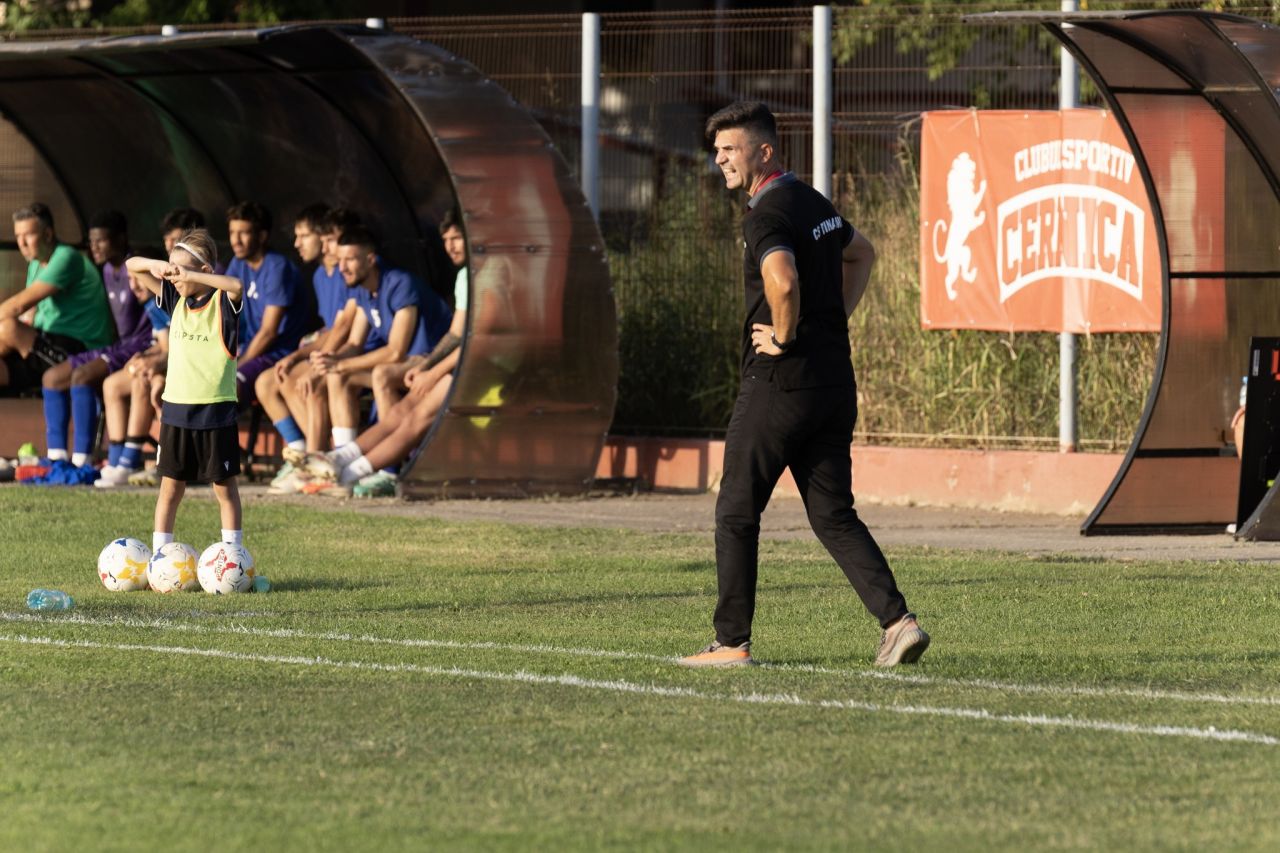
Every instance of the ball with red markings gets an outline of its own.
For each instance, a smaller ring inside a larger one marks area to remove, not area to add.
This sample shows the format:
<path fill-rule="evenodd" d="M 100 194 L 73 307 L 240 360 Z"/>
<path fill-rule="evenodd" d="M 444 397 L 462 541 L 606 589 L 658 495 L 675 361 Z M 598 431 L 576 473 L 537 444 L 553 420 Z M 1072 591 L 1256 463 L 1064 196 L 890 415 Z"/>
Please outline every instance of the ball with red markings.
<path fill-rule="evenodd" d="M 226 594 L 247 592 L 252 589 L 255 573 L 253 558 L 243 546 L 219 542 L 214 542 L 200 555 L 197 572 L 200 585 L 205 592 L 212 594 Z"/>

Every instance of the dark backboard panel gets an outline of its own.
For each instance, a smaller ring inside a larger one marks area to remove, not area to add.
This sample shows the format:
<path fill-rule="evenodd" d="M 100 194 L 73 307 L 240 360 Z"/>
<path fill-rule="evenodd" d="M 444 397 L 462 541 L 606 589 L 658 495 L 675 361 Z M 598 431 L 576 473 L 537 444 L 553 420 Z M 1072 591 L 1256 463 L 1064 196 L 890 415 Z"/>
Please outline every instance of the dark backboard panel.
<path fill-rule="evenodd" d="M 451 293 L 453 276 L 438 239 L 438 221 L 451 206 L 461 209 L 470 255 L 471 289 L 468 333 L 450 402 L 402 474 L 406 495 L 500 495 L 582 491 L 590 482 L 614 409 L 617 372 L 616 317 L 603 240 L 565 162 L 527 111 L 469 64 L 444 50 L 403 36 L 361 29 L 304 26 L 210 34 L 0 44 L 0 109 L 58 176 L 81 221 L 100 208 L 117 207 L 128 215 L 136 244 L 158 242 L 157 221 L 171 207 L 190 206 L 203 210 L 217 237 L 224 237 L 223 210 L 236 199 L 253 198 L 267 205 L 275 214 L 274 248 L 288 252 L 293 214 L 314 200 L 355 208 L 375 223 L 388 262 L 423 276 L 441 293 Z"/>

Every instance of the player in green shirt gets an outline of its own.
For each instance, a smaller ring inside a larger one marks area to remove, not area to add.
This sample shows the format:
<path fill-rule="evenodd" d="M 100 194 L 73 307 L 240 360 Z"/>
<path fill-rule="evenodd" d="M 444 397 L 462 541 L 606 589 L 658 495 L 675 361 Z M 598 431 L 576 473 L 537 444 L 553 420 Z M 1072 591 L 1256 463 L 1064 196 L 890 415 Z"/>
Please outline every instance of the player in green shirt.
<path fill-rule="evenodd" d="M 25 289 L 0 303 L 0 394 L 13 394 L 38 386 L 45 371 L 76 353 L 105 346 L 113 342 L 115 335 L 111 313 L 101 276 L 91 261 L 73 248 L 56 240 L 52 215 L 46 205 L 34 203 L 13 213 L 15 238 L 20 252 L 29 263 Z M 30 311 L 32 315 L 29 322 L 23 319 Z"/>

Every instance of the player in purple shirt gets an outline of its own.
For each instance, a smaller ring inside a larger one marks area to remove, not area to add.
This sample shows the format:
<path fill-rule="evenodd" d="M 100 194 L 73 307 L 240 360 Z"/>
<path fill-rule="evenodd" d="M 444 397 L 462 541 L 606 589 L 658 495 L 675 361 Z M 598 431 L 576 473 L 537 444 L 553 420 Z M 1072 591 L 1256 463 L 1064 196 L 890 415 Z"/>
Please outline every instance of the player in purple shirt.
<path fill-rule="evenodd" d="M 97 433 L 98 399 L 103 381 L 151 343 L 152 326 L 147 318 L 144 305 L 150 295 L 132 283 L 124 264 L 128 251 L 127 221 L 120 211 L 107 210 L 94 215 L 89 224 L 89 249 L 93 262 L 100 266 L 116 334 L 116 342 L 104 347 L 77 354 L 44 372 L 42 379 L 48 452 L 51 459 L 66 458 L 69 424 L 75 422 L 75 440 L 71 463 L 82 467 L 90 461 Z"/>
<path fill-rule="evenodd" d="M 143 450 L 148 441 L 165 383 L 167 360 L 169 316 L 150 297 L 145 304 L 152 331 L 151 346 L 131 358 L 122 369 L 112 373 L 102 384 L 108 446 L 107 461 L 94 485 L 100 488 L 110 488 L 131 483 L 131 478 L 146 477 L 152 473 L 143 469 Z M 182 234 L 205 225 L 205 218 L 199 211 L 189 208 L 176 208 L 167 213 L 159 225 L 167 258 Z M 138 481 L 135 485 L 158 485 L 158 481 Z"/>
<path fill-rule="evenodd" d="M 257 377 L 298 346 L 302 337 L 313 328 L 314 312 L 311 302 L 299 293 L 297 269 L 289 259 L 267 248 L 272 222 L 271 213 L 257 202 L 240 202 L 227 211 L 228 236 L 234 258 L 227 266 L 226 274 L 239 279 L 243 287 L 243 303 L 237 371 L 238 395 L 241 403 L 251 402 Z"/>

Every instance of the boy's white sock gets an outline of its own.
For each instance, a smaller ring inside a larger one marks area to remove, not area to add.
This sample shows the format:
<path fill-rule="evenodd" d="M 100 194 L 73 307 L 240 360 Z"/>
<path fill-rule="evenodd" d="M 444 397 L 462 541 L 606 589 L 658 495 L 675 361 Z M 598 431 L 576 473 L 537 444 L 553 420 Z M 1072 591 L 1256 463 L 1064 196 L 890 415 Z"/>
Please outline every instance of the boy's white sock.
<path fill-rule="evenodd" d="M 354 428 L 338 427 L 333 427 L 331 432 L 333 443 L 336 448 L 354 441 L 357 436 L 357 430 Z"/>
<path fill-rule="evenodd" d="M 159 551 L 164 545 L 174 542 L 174 534 L 171 532 L 154 531 L 152 548 L 153 552 Z"/>
<path fill-rule="evenodd" d="M 306 448 L 306 444 L 305 439 L 300 439 L 288 442 L 287 446 L 292 449 L 305 452 Z"/>
<path fill-rule="evenodd" d="M 369 460 L 362 455 L 341 470 L 339 477 L 339 483 L 342 485 L 349 485 L 358 481 L 364 477 L 373 474 L 373 468 Z"/>
<path fill-rule="evenodd" d="M 241 546 L 243 545 L 243 533 L 242 529 L 236 529 L 234 530 L 225 528 L 221 530 L 221 541 L 226 544 Z"/>
<path fill-rule="evenodd" d="M 362 452 L 358 445 L 354 441 L 339 446 L 328 454 L 335 466 L 340 470 L 353 462 L 362 456 Z"/>
<path fill-rule="evenodd" d="M 64 448 L 49 448 L 47 451 L 47 458 L 51 461 L 67 460 L 68 456 L 67 450 Z"/>
<path fill-rule="evenodd" d="M 74 452 L 71 457 L 71 463 L 76 467 L 83 467 L 89 460 L 89 454 L 81 452 Z"/>

